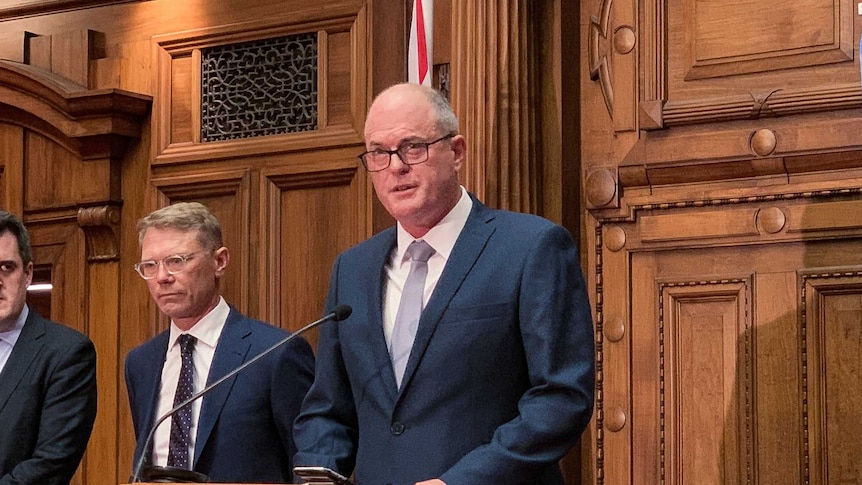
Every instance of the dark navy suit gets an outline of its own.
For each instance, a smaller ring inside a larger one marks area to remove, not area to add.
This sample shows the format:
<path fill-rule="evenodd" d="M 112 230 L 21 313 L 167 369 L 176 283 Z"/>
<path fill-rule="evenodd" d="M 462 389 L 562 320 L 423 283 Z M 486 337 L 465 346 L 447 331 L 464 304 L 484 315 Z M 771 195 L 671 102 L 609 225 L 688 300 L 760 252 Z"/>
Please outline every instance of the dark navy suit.
<path fill-rule="evenodd" d="M 96 355 L 93 343 L 85 336 L 69 328 L 42 318 L 31 308 L 19 337 L 0 376 L 0 485 L 25 484 L 54 485 L 68 484 L 78 467 L 90 437 L 96 415 L 97 398 L 96 383 Z"/>
<path fill-rule="evenodd" d="M 262 359 L 202 398 L 193 458 L 194 470 L 208 475 L 213 482 L 288 483 L 292 481 L 292 457 L 295 451 L 292 435 L 292 423 L 298 412 L 303 398 L 313 379 L 314 356 L 306 340 L 297 338 L 271 355 Z M 165 331 L 130 352 L 126 359 L 125 374 L 136 437 L 135 464 L 142 452 L 142 446 L 154 422 L 162 370 L 168 348 L 169 331 Z M 213 382 L 287 336 L 285 331 L 260 321 L 247 318 L 232 307 L 216 347 L 207 382 Z"/>
<path fill-rule="evenodd" d="M 423 313 L 400 392 L 397 388 L 382 328 L 382 296 L 385 290 L 385 267 L 396 244 L 396 232 L 393 227 L 342 253 L 334 264 L 326 308 L 345 303 L 354 307 L 350 319 L 322 327 L 318 350 L 317 375 L 295 426 L 298 465 L 325 466 L 354 477 L 360 485 L 403 485 L 438 477 L 449 485 L 563 484 L 557 462 L 579 438 L 591 415 L 594 389 L 594 349 L 591 313 L 574 243 L 566 230 L 536 216 L 491 210 L 474 200 L 472 210 Z"/>

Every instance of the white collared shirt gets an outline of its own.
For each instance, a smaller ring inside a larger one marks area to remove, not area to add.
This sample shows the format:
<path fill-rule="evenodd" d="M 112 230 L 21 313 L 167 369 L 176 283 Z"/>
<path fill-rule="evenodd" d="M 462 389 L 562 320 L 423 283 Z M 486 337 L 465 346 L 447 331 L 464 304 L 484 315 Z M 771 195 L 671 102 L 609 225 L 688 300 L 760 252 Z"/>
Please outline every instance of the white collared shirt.
<path fill-rule="evenodd" d="M 184 332 L 171 322 L 167 353 L 162 372 L 157 411 L 153 419 L 157 419 L 172 409 L 182 363 L 178 339 L 181 334 L 188 333 L 197 339 L 193 352 L 194 374 L 194 392 L 198 392 L 205 386 L 217 344 L 230 311 L 228 304 L 220 296 L 217 306 L 195 324 L 188 332 Z M 153 450 L 153 464 L 166 467 L 169 448 L 171 418 L 164 421 L 155 432 Z M 196 435 L 201 403 L 199 399 L 192 403 L 192 415 L 190 447 L 189 455 L 191 464 L 193 464 Z"/>
<path fill-rule="evenodd" d="M 0 332 L 0 374 L 2 372 L 20 335 L 29 313 L 29 307 L 25 304 L 14 325 L 10 330 Z"/>
<path fill-rule="evenodd" d="M 423 296 L 423 308 L 427 303 L 442 273 L 446 263 L 472 209 L 473 202 L 462 185 L 460 199 L 452 210 L 435 226 L 428 231 L 421 239 L 428 243 L 435 251 L 428 261 L 428 269 Z M 405 255 L 406 249 L 415 239 L 398 222 L 397 227 L 397 244 L 385 269 L 386 279 L 383 307 L 383 327 L 387 348 L 391 343 L 391 337 L 403 288 L 410 270 L 411 262 Z"/>

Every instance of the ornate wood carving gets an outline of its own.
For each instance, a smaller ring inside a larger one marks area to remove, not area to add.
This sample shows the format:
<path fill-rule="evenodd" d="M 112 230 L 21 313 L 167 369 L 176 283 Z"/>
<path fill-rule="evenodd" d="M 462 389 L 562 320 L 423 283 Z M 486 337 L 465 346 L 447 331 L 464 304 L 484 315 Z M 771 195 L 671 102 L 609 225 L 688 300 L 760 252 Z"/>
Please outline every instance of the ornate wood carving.
<path fill-rule="evenodd" d="M 862 90 L 858 83 L 795 90 L 778 89 L 745 95 L 731 96 L 723 98 L 703 98 L 680 101 L 670 100 L 665 104 L 661 115 L 665 127 L 713 122 L 780 117 L 858 107 L 862 102 Z"/>
<path fill-rule="evenodd" d="M 613 0 L 602 0 L 599 16 L 590 16 L 589 53 L 589 70 L 591 79 L 599 83 L 608 113 L 613 117 L 614 109 L 614 92 L 610 69 L 610 62 L 607 51 L 607 45 L 610 27 L 610 17 Z"/>
<path fill-rule="evenodd" d="M 760 483 L 783 479 L 797 483 L 842 479 L 853 481 L 859 456 L 847 439 L 857 435 L 860 386 L 840 376 L 857 361 L 814 355 L 819 352 L 859 354 L 858 319 L 862 275 L 798 283 L 797 276 L 813 268 L 843 268 L 857 260 L 862 223 L 862 157 L 859 68 L 852 39 L 858 23 L 855 3 L 845 0 L 803 0 L 775 9 L 755 0 L 733 2 L 592 0 L 580 8 L 594 17 L 581 19 L 582 67 L 591 76 L 582 83 L 581 151 L 588 222 L 597 225 L 587 255 L 597 322 L 597 393 L 590 454 L 594 483 Z M 680 361 L 686 357 L 703 365 L 701 374 L 717 379 L 707 385 L 680 377 Z M 798 286 L 807 284 L 808 323 L 798 325 Z M 689 322 L 706 333 L 679 337 L 685 311 Z M 619 118 L 636 111 L 638 131 L 626 132 Z M 616 177 L 616 194 L 599 182 L 605 171 Z M 703 418 L 695 434 L 693 428 L 686 414 Z M 830 331 L 811 323 L 811 317 L 829 322 Z M 627 70 L 632 52 L 638 57 L 634 73 Z"/>
<path fill-rule="evenodd" d="M 593 304 L 595 311 L 595 406 L 593 418 L 595 425 L 595 448 L 594 461 L 591 465 L 594 469 L 596 485 L 605 485 L 605 414 L 604 365 L 605 361 L 604 342 L 605 325 L 604 318 L 604 292 L 603 277 L 604 273 L 603 260 L 603 229 L 600 223 L 594 227 L 594 255 L 595 261 L 593 266 L 595 271 L 593 275 L 595 286 L 594 290 L 595 298 Z"/>
<path fill-rule="evenodd" d="M 362 144 L 361 127 L 365 114 L 367 73 L 364 67 L 366 63 L 366 9 L 360 5 L 340 5 L 322 10 L 317 8 L 294 12 L 289 16 L 157 36 L 153 39 L 157 46 L 156 65 L 158 76 L 155 101 L 156 121 L 153 139 L 154 165 L 163 165 L 297 152 L 305 150 Z M 316 35 L 318 64 L 316 130 L 272 135 L 269 144 L 253 139 L 241 139 L 201 143 L 202 97 L 200 73 L 202 50 L 246 42 L 258 41 L 297 34 Z M 178 83 L 188 77 L 189 89 L 178 89 Z"/>
<path fill-rule="evenodd" d="M 778 207 L 768 207 L 757 212 L 756 219 L 759 230 L 771 234 L 777 233 L 786 227 L 786 216 L 783 210 Z"/>
<path fill-rule="evenodd" d="M 84 233 L 86 241 L 87 260 L 91 262 L 118 261 L 119 257 L 118 247 L 120 215 L 119 204 L 94 207 L 83 207 L 78 209 L 77 221 Z"/>
<path fill-rule="evenodd" d="M 606 246 L 610 251 L 615 252 L 619 251 L 625 247 L 626 239 L 626 233 L 620 226 L 610 226 L 607 230 L 604 238 Z"/>
<path fill-rule="evenodd" d="M 771 155 L 775 149 L 777 144 L 777 140 L 774 132 L 768 129 L 760 129 L 753 133 L 750 142 L 752 152 L 761 157 Z"/>
<path fill-rule="evenodd" d="M 318 34 L 313 32 L 281 36 L 255 41 L 248 41 L 201 49 L 200 116 L 201 142 L 209 142 L 266 136 L 314 130 L 318 128 Z"/>
<path fill-rule="evenodd" d="M 617 205 L 611 203 L 616 201 L 618 195 L 617 190 L 617 182 L 612 171 L 607 169 L 598 169 L 588 174 L 586 180 L 585 185 L 587 202 L 593 207 L 602 207 L 612 205 Z"/>

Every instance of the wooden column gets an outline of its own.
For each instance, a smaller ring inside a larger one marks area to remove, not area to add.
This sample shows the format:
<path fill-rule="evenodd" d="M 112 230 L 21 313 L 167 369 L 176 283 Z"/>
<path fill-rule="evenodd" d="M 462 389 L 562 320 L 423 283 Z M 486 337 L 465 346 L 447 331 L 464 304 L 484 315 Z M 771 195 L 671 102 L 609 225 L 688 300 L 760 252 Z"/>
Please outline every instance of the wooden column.
<path fill-rule="evenodd" d="M 121 361 L 119 353 L 119 291 L 109 291 L 120 288 L 119 267 L 118 234 L 120 219 L 120 204 L 108 204 L 99 206 L 78 208 L 77 223 L 84 233 L 87 264 L 86 283 L 87 333 L 98 348 L 97 382 L 99 393 L 97 424 L 86 453 L 84 467 L 87 472 L 87 484 L 102 480 L 106 483 L 117 483 L 124 472 L 118 469 L 117 460 L 120 397 L 122 374 L 117 363 Z"/>

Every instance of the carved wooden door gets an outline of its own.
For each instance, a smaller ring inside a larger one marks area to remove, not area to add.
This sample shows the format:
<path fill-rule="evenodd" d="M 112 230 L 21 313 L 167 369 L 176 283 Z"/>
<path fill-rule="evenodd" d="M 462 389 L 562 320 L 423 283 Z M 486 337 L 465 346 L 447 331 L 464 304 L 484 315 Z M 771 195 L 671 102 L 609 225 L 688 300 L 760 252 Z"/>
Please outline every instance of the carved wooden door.
<path fill-rule="evenodd" d="M 582 81 L 582 158 L 587 210 L 588 277 L 596 312 L 598 373 L 596 410 L 586 468 L 596 484 L 682 484 L 861 483 L 862 450 L 855 444 L 862 428 L 860 361 L 862 342 L 862 99 L 856 47 L 860 25 L 853 3 L 840 0 L 710 2 L 694 0 L 676 2 L 603 0 L 583 3 L 582 58 L 590 77 Z"/>

